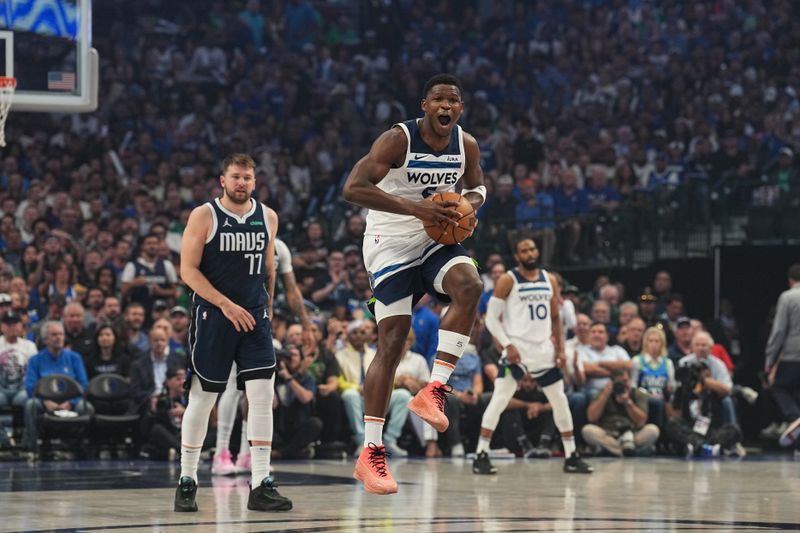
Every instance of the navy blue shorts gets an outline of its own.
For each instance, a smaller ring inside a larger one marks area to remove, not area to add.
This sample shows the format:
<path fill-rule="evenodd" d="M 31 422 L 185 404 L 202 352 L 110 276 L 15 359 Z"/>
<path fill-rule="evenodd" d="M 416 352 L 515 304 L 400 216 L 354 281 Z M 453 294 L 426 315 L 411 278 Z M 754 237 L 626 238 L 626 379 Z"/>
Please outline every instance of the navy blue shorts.
<path fill-rule="evenodd" d="M 510 374 L 514 379 L 518 381 L 522 379 L 524 375 L 530 373 L 533 378 L 537 383 L 542 388 L 557 382 L 563 379 L 563 374 L 560 368 L 555 367 L 535 374 L 528 371 L 524 364 L 520 363 L 515 364 L 509 363 L 503 357 L 499 362 L 499 376 L 503 377 Z"/>
<path fill-rule="evenodd" d="M 425 293 L 431 294 L 444 304 L 452 301 L 448 295 L 436 290 L 434 283 L 436 277 L 444 266 L 453 259 L 457 257 L 470 257 L 465 248 L 460 244 L 443 246 L 428 257 L 420 264 L 400 271 L 390 275 L 373 289 L 373 297 L 382 303 L 388 305 L 413 294 L 412 308 Z"/>
<path fill-rule="evenodd" d="M 232 322 L 226 318 L 220 309 L 214 306 L 198 305 L 193 308 L 189 334 L 189 364 L 190 372 L 198 377 L 204 391 L 211 392 L 224 392 L 234 361 L 237 366 L 237 388 L 244 390 L 244 382 L 253 379 L 270 379 L 275 371 L 276 361 L 271 332 L 271 325 L 264 307 L 249 309 L 256 321 L 255 330 L 247 332 L 237 332 Z"/>

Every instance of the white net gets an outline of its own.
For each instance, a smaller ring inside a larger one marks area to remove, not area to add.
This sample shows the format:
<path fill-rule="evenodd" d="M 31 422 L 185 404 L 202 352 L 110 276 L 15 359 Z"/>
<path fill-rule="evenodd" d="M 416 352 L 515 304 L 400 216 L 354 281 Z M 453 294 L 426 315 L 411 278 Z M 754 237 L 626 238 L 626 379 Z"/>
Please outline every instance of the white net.
<path fill-rule="evenodd" d="M 5 125 L 6 123 L 16 87 L 16 79 L 8 77 L 0 77 L 0 147 L 6 147 L 5 134 Z"/>

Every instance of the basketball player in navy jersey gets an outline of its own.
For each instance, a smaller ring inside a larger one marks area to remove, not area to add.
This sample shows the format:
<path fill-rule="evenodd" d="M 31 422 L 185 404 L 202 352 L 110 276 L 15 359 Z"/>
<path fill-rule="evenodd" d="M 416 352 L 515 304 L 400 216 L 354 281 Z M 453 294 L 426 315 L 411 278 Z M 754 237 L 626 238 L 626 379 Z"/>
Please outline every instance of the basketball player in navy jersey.
<path fill-rule="evenodd" d="M 531 238 L 521 238 L 514 244 L 514 255 L 518 265 L 515 269 L 504 274 L 497 280 L 493 294 L 488 303 L 485 323 L 488 330 L 503 350 L 498 374 L 491 399 L 482 417 L 480 435 L 473 467 L 474 474 L 495 474 L 496 470 L 491 464 L 488 454 L 491 438 L 501 415 L 517 390 L 517 382 L 528 372 L 542 389 L 552 408 L 555 423 L 561 434 L 565 455 L 564 471 L 568 473 L 590 473 L 594 470 L 581 459 L 576 451 L 572 418 L 564 388 L 562 369 L 566 359 L 564 352 L 564 333 L 560 316 L 560 288 L 556 276 L 539 267 L 539 250 Z"/>
<path fill-rule="evenodd" d="M 251 488 L 247 509 L 263 511 L 291 510 L 292 502 L 279 494 L 268 471 L 273 431 L 272 403 L 274 392 L 275 355 L 272 344 L 270 323 L 275 280 L 274 254 L 278 220 L 275 212 L 250 197 L 255 188 L 254 160 L 246 154 L 232 154 L 223 161 L 220 181 L 224 195 L 194 209 L 189 218 L 183 237 L 181 255 L 181 278 L 194 291 L 189 356 L 190 384 L 189 399 L 182 426 L 181 473 L 173 510 L 184 512 L 196 511 L 197 470 L 201 448 L 205 438 L 210 414 L 219 393 L 224 391 L 233 363 L 237 365 L 237 385 L 244 390 L 249 403 L 247 435 L 251 445 Z"/>
<path fill-rule="evenodd" d="M 453 202 L 433 202 L 425 199 L 434 194 L 454 190 L 459 180 L 463 180 L 462 193 L 477 211 L 486 196 L 477 141 L 456 125 L 464 109 L 462 84 L 454 75 L 438 74 L 425 83 L 421 105 L 424 117 L 396 124 L 377 138 L 368 154 L 354 166 L 344 186 L 344 199 L 369 209 L 363 247 L 365 264 L 373 288 L 375 317 L 378 324 L 378 349 L 363 383 L 365 433 L 364 446 L 356 463 L 355 477 L 363 482 L 367 492 L 386 494 L 397 492 L 397 485 L 386 464 L 386 450 L 382 443 L 382 430 L 396 370 L 410 328 L 413 305 L 426 292 L 451 305 L 440 323 L 438 346 L 430 381 L 409 403 L 409 408 L 439 431 L 444 431 L 449 424 L 443 408 L 448 379 L 468 343 L 482 289 L 482 283 L 475 266 L 461 245 L 442 245 L 432 240 L 424 230 L 423 224 L 454 224 L 459 215 Z"/>

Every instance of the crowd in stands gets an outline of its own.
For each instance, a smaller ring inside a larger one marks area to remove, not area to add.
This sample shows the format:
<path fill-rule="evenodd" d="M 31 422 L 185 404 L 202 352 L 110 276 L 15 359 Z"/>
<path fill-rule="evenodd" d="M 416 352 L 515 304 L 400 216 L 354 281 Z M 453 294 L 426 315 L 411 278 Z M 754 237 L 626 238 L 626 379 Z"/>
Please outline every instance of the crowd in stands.
<path fill-rule="evenodd" d="M 315 394 L 313 403 L 288 394 L 285 405 L 304 412 L 321 442 L 346 442 L 358 435 L 360 370 L 374 346 L 375 328 L 366 309 L 371 287 L 360 257 L 365 215 L 341 201 L 341 187 L 349 169 L 367 151 L 370 140 L 397 121 L 418 115 L 423 82 L 438 71 L 452 71 L 464 81 L 466 108 L 461 124 L 479 140 L 488 193 L 478 232 L 468 243 L 484 266 L 487 291 L 511 259 L 508 242 L 523 231 L 538 238 L 546 267 L 613 259 L 623 242 L 635 242 L 657 223 L 705 223 L 717 215 L 709 193 L 720 190 L 732 205 L 781 206 L 797 202 L 800 131 L 798 5 L 787 0 L 753 3 L 708 0 L 684 5 L 661 1 L 465 2 L 408 0 L 360 3 L 292 1 L 153 2 L 111 2 L 95 5 L 94 45 L 101 54 L 100 108 L 85 115 L 10 114 L 0 170 L 0 310 L 3 332 L 0 354 L 0 401 L 19 406 L 31 401 L 36 379 L 57 368 L 73 375 L 83 387 L 93 376 L 116 372 L 130 381 L 132 411 L 149 420 L 140 441 L 167 448 L 183 409 L 177 392 L 187 347 L 191 300 L 177 275 L 181 235 L 190 209 L 220 194 L 218 162 L 231 151 L 252 153 L 258 163 L 256 197 L 280 213 L 280 233 L 292 250 L 297 282 L 315 318 L 318 345 L 313 353 L 301 350 L 293 317 L 277 302 L 274 332 L 286 351 L 286 370 Z M 716 363 L 706 364 L 714 382 L 712 429 L 736 425 L 729 373 L 736 360 L 735 326 L 727 321 L 710 342 L 663 278 L 655 277 L 651 292 L 631 293 L 632 288 L 601 278 L 594 287 L 567 287 L 564 298 L 578 310 L 569 378 L 576 425 L 586 428 L 587 443 L 602 445 L 616 432 L 620 450 L 652 444 L 654 429 L 678 443 L 688 424 L 666 423 L 680 360 L 723 358 L 725 376 Z M 497 353 L 478 322 L 472 349 L 455 372 L 449 413 L 462 421 L 439 440 L 416 421 L 419 445 L 428 455 L 468 451 L 496 371 Z M 524 383 L 510 429 L 496 433 L 506 448 L 555 448 L 556 434 L 539 390 Z M 397 382 L 397 406 L 427 378 L 415 352 L 430 363 L 436 344 L 437 302 L 427 302 L 416 309 L 412 352 Z M 619 432 L 618 386 L 639 389 L 644 381 L 648 397 L 629 397 L 651 422 Z M 41 412 L 90 410 L 77 401 L 28 406 L 28 420 Z M 387 428 L 402 450 L 406 412 L 398 407 Z M 285 442 L 307 447 L 287 418 L 277 432 Z M 678 402 L 675 416 L 697 417 Z M 150 439 L 155 418 L 166 431 Z M 724 431 L 728 450 L 735 434 Z M 30 430 L 25 444 L 36 446 Z M 685 442 L 699 450 L 707 443 Z"/>

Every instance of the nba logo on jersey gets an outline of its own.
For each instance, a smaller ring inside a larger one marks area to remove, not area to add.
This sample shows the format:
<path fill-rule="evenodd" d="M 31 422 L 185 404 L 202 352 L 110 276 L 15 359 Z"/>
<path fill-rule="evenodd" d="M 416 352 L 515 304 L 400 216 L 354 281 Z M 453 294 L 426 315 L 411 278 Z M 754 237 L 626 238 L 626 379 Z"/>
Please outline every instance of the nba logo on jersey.
<path fill-rule="evenodd" d="M 374 238 L 374 242 L 375 244 L 379 244 L 380 239 L 380 235 L 375 235 Z"/>
<path fill-rule="evenodd" d="M 205 320 L 207 319 L 207 311 L 203 311 L 202 315 L 202 319 Z"/>

